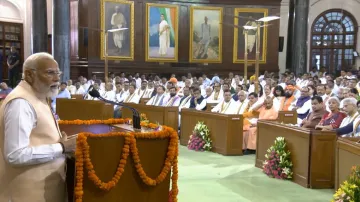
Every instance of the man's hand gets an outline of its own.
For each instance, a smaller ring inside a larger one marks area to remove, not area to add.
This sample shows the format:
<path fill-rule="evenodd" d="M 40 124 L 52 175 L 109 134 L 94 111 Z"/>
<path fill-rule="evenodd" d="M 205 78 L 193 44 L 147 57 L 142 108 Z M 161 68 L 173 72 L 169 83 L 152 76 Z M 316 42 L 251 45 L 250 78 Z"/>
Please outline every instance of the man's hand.
<path fill-rule="evenodd" d="M 62 137 L 60 142 L 63 144 L 64 148 L 64 153 L 71 153 L 75 152 L 76 146 L 76 141 L 77 133 L 76 135 L 68 136 L 67 135 L 65 132 L 62 132 Z"/>

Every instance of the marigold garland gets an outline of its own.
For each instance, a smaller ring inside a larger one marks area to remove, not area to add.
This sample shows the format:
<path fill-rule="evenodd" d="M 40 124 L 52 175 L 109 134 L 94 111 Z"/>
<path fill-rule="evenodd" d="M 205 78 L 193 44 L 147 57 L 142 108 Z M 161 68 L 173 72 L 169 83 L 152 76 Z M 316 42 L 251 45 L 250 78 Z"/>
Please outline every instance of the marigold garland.
<path fill-rule="evenodd" d="M 172 174 L 171 178 L 172 182 L 170 194 L 173 202 L 177 202 L 178 186 L 177 187 L 178 173 L 178 135 L 176 131 L 169 127 L 163 126 L 161 131 L 143 133 L 139 132 L 112 132 L 104 134 L 80 133 L 77 138 L 77 146 L 75 154 L 76 156 L 76 177 L 75 196 L 76 202 L 82 202 L 84 192 L 83 189 L 84 167 L 86 168 L 89 179 L 101 190 L 108 191 L 115 187 L 122 175 L 130 153 L 131 151 L 137 172 L 144 183 L 150 186 L 155 186 L 161 183 L 172 170 Z M 122 149 L 122 155 L 116 172 L 110 181 L 106 182 L 102 182 L 96 174 L 94 167 L 91 161 L 89 149 L 90 148 L 87 142 L 87 138 L 112 137 L 118 137 L 120 136 L 125 138 L 124 146 Z M 136 143 L 136 139 L 164 139 L 166 138 L 170 138 L 167 155 L 164 165 L 159 175 L 154 179 L 147 176 L 141 164 Z M 83 121 L 79 120 L 69 121 L 59 121 L 59 124 L 71 125 L 70 124 L 78 125 L 87 124 L 85 125 L 98 124 L 121 124 L 126 123 L 130 120 L 118 119 L 111 119 L 107 120 L 93 120 Z M 143 123 L 143 127 L 156 128 L 160 127 L 157 124 L 147 123 L 146 127 Z"/>

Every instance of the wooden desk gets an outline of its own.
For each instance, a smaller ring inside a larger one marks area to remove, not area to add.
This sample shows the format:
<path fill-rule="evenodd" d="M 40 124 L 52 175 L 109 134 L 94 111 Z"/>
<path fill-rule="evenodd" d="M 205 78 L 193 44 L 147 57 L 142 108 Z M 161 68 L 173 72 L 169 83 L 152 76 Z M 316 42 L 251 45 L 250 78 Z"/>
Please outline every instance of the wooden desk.
<path fill-rule="evenodd" d="M 137 173 L 134 162 L 130 153 L 125 166 L 125 170 L 118 183 L 111 191 L 105 192 L 95 187 L 93 182 L 89 180 L 85 167 L 83 183 L 83 202 L 118 202 L 120 198 L 122 202 L 168 202 L 168 196 L 170 185 L 170 171 L 163 182 L 155 187 L 151 186 L 145 185 Z M 90 147 L 90 152 L 91 160 L 95 168 L 97 176 L 102 180 L 107 181 L 112 178 L 117 167 L 122 154 L 122 150 L 124 143 L 124 137 L 109 137 L 105 138 L 88 138 L 88 143 Z M 147 175 L 153 177 L 158 175 L 163 167 L 167 154 L 169 139 L 160 139 L 152 140 L 139 138 L 137 141 L 137 146 L 142 165 Z M 120 131 L 127 131 L 126 129 L 120 128 L 116 125 L 110 125 L 98 124 L 96 125 L 59 125 L 60 129 L 70 134 L 82 132 L 91 132 L 96 134 L 109 132 L 113 130 Z M 67 184 L 68 188 L 69 202 L 73 202 L 74 197 L 75 173 L 75 159 L 67 159 Z"/>
<path fill-rule="evenodd" d="M 280 123 L 291 124 L 297 124 L 297 112 L 295 111 L 279 111 L 278 114 L 278 120 L 276 120 Z"/>
<path fill-rule="evenodd" d="M 114 112 L 113 104 L 112 106 L 101 101 L 87 100 L 74 99 L 70 99 L 58 98 L 56 101 L 56 112 L 60 118 L 60 119 L 65 120 L 74 120 L 78 119 L 82 120 L 99 119 L 103 119 L 101 120 L 113 118 Z"/>
<path fill-rule="evenodd" d="M 83 100 L 83 95 L 81 94 L 75 94 L 71 95 L 71 98 L 74 99 L 78 99 Z"/>
<path fill-rule="evenodd" d="M 207 103 L 206 107 L 206 111 L 212 112 L 210 111 L 219 103 Z"/>
<path fill-rule="evenodd" d="M 356 142 L 360 141 L 359 137 L 355 138 L 338 138 L 336 148 L 336 165 L 335 186 L 335 190 L 337 190 L 338 189 L 340 184 L 344 182 L 348 177 L 351 172 L 351 167 L 353 166 L 360 165 L 360 144 L 356 143 Z"/>
<path fill-rule="evenodd" d="M 152 98 L 141 98 L 139 104 L 142 104 L 146 105 L 146 103 Z"/>
<path fill-rule="evenodd" d="M 200 121 L 205 123 L 209 127 L 213 150 L 211 151 L 224 155 L 242 155 L 243 133 L 243 120 L 242 115 L 228 115 L 216 113 L 205 111 L 199 111 L 192 109 L 182 109 L 181 114 L 181 129 L 180 144 L 186 146 L 188 143 L 190 135 L 191 135 L 195 125 Z"/>
<path fill-rule="evenodd" d="M 127 106 L 132 107 L 136 109 L 141 113 L 147 114 L 146 115 L 150 122 L 155 123 L 157 123 L 171 127 L 177 131 L 178 130 L 179 118 L 179 108 L 177 107 L 167 107 L 151 106 L 147 105 L 130 103 L 126 103 Z M 122 118 L 133 118 L 132 113 L 129 109 L 123 108 L 122 109 Z"/>
<path fill-rule="evenodd" d="M 265 158 L 265 154 L 267 153 L 267 149 L 274 144 L 275 139 L 278 137 L 284 137 L 287 145 L 287 149 L 291 152 L 291 159 L 293 163 L 293 181 L 302 186 L 309 188 L 334 188 L 335 164 L 335 156 L 336 134 L 331 132 L 324 132 L 316 130 L 312 130 L 296 127 L 287 126 L 273 121 L 258 121 L 257 126 L 257 149 L 255 166 L 261 169 Z"/>

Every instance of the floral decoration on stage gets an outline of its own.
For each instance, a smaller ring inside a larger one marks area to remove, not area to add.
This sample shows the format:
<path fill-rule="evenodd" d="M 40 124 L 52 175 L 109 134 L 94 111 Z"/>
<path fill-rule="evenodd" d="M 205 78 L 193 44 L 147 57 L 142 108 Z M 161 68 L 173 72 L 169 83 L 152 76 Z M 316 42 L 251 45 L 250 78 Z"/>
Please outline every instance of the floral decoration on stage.
<path fill-rule="evenodd" d="M 140 125 L 143 127 L 150 128 L 156 130 L 162 129 L 160 128 L 160 124 L 156 123 L 157 124 L 151 123 L 150 122 L 147 117 L 146 114 L 142 113 L 140 115 Z"/>
<path fill-rule="evenodd" d="M 208 128 L 204 123 L 205 122 L 198 122 L 195 126 L 192 134 L 190 137 L 187 147 L 189 148 L 187 149 L 198 151 L 211 151 L 212 147 L 212 141 L 210 137 L 210 132 Z"/>
<path fill-rule="evenodd" d="M 263 164 L 263 172 L 270 177 L 276 178 L 279 179 L 291 179 L 293 174 L 292 169 L 293 165 L 290 158 L 290 151 L 286 151 L 286 143 L 284 137 L 277 137 L 275 141 L 275 144 L 272 146 L 267 150 L 267 154 L 265 155 L 266 159 L 264 163 Z"/>
<path fill-rule="evenodd" d="M 171 177 L 171 189 L 169 192 L 169 201 L 177 202 L 178 187 L 177 183 L 178 179 L 178 134 L 174 129 L 162 125 L 161 130 L 149 132 L 111 132 L 104 134 L 95 134 L 86 132 L 78 134 L 76 150 L 75 154 L 76 158 L 76 175 L 75 196 L 76 202 L 82 202 L 84 193 L 83 186 L 83 181 L 85 176 L 93 182 L 96 187 L 104 191 L 109 191 L 116 186 L 125 170 L 125 166 L 128 160 L 134 160 L 135 168 L 143 183 L 149 186 L 156 186 L 163 182 L 170 173 Z M 90 154 L 90 146 L 87 140 L 93 138 L 108 138 L 111 137 L 123 137 L 125 140 L 120 161 L 115 173 L 110 181 L 106 182 L 102 181 L 97 175 L 92 162 Z M 166 158 L 161 171 L 157 177 L 153 178 L 149 177 L 144 170 L 140 160 L 139 152 L 137 146 L 137 139 L 169 139 L 169 144 Z M 71 121 L 59 121 L 59 125 L 64 124 L 68 125 L 72 124 L 76 125 L 87 124 L 85 125 L 98 124 L 123 124 L 129 122 L 129 119 L 110 119 L 108 120 L 95 120 L 83 121 L 79 120 Z M 128 158 L 129 154 L 133 158 Z M 147 123 L 150 125 L 153 123 Z"/>
<path fill-rule="evenodd" d="M 332 202 L 356 202 L 360 201 L 360 166 L 353 166 L 351 169 L 351 173 L 347 180 L 342 183 L 339 188 L 334 195 L 333 198 Z"/>

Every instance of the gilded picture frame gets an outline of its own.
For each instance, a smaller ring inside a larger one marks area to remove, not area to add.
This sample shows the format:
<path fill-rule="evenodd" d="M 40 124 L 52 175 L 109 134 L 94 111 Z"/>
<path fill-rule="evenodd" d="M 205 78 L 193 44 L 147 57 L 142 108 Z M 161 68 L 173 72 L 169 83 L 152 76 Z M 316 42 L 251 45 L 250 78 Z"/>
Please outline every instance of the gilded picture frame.
<path fill-rule="evenodd" d="M 107 49 L 108 57 L 107 55 L 108 60 L 125 60 L 130 61 L 134 60 L 134 1 L 118 0 L 100 0 L 101 9 L 100 14 L 100 22 L 101 26 L 100 39 L 100 57 L 103 61 L 105 58 L 105 52 L 104 48 L 105 38 L 105 31 L 112 29 L 121 28 L 129 28 L 126 30 L 108 33 Z"/>
<path fill-rule="evenodd" d="M 168 4 L 146 3 L 145 32 L 145 62 L 178 62 L 178 23 L 179 13 L 177 5 Z"/>
<path fill-rule="evenodd" d="M 194 6 L 193 6 L 190 9 L 190 33 L 189 56 L 189 61 L 192 63 L 222 63 L 222 33 L 223 11 L 222 7 Z M 193 17 L 196 16 L 197 18 Z"/>
<path fill-rule="evenodd" d="M 252 24 L 251 26 L 255 26 L 254 25 L 255 20 L 268 16 L 268 9 L 264 8 L 234 8 L 234 16 L 238 16 L 243 18 L 234 18 L 234 25 L 241 26 Z M 234 28 L 234 34 L 233 57 L 233 63 L 244 63 L 245 41 L 245 36 L 242 29 Z M 266 25 L 265 27 L 261 27 L 260 32 L 261 43 L 260 44 L 260 55 L 259 64 L 266 64 L 267 50 L 267 37 L 268 29 Z M 255 40 L 256 36 L 249 33 L 248 40 L 248 64 L 253 64 L 257 61 L 255 59 L 256 53 L 256 44 Z"/>

